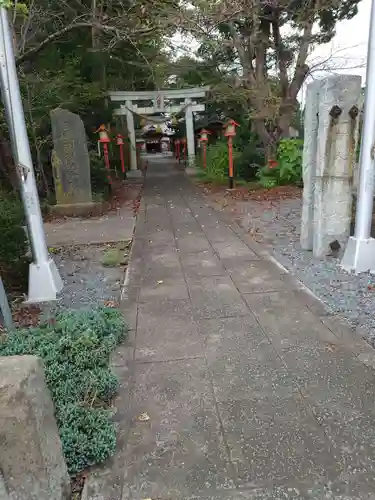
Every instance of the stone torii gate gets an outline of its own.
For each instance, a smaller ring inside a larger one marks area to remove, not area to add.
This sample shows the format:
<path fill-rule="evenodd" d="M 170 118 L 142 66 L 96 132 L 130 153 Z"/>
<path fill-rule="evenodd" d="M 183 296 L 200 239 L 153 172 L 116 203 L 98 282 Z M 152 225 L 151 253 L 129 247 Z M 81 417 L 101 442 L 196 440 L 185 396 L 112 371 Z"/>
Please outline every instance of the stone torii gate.
<path fill-rule="evenodd" d="M 131 145 L 130 162 L 130 176 L 137 177 L 140 173 L 137 167 L 136 141 L 134 123 L 134 114 L 143 115 L 151 115 L 155 113 L 161 112 L 169 114 L 176 114 L 185 111 L 187 146 L 189 165 L 193 165 L 195 160 L 194 118 L 194 112 L 203 112 L 205 109 L 205 105 L 196 103 L 193 99 L 204 98 L 210 87 L 199 87 L 197 88 L 160 90 L 152 91 L 112 91 L 108 93 L 111 101 L 119 103 L 121 105 L 113 111 L 116 116 L 126 116 L 129 139 Z M 153 105 L 149 107 L 138 107 L 137 101 L 152 101 Z M 178 101 L 178 103 L 171 104 L 171 101 Z"/>

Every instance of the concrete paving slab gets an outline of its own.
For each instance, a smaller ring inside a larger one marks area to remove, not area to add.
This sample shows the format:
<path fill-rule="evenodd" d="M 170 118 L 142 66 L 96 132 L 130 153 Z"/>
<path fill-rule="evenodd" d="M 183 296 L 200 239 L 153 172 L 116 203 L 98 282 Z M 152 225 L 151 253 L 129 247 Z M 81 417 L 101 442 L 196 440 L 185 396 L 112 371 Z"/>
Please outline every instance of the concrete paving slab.
<path fill-rule="evenodd" d="M 135 219 L 130 209 L 126 210 L 124 209 L 118 214 L 111 214 L 101 217 L 86 219 L 74 218 L 61 221 L 56 221 L 45 223 L 44 226 L 48 246 L 53 247 L 67 246 L 75 244 L 78 245 L 109 243 L 123 241 L 127 241 L 132 240 L 135 223 Z"/>
<path fill-rule="evenodd" d="M 275 397 L 270 400 L 251 399 L 236 401 L 226 405 L 220 404 L 220 410 L 229 448 L 232 450 L 233 459 L 237 466 L 238 480 L 239 486 L 261 481 L 268 481 L 275 485 L 281 485 L 293 478 L 296 484 L 307 482 L 329 482 L 337 477 L 336 464 L 325 435 L 322 429 L 304 406 L 293 398 L 279 400 Z"/>
<path fill-rule="evenodd" d="M 228 277 L 224 276 L 203 277 L 198 281 L 188 280 L 189 291 L 195 316 L 198 318 L 241 316 L 248 314 L 248 310 L 240 294 Z"/>
<path fill-rule="evenodd" d="M 123 305 L 136 318 L 128 345 L 130 355 L 115 357 L 116 370 L 120 378 L 120 391 L 115 419 L 119 429 L 119 450 L 112 462 L 113 488 L 108 473 L 110 467 L 95 475 L 95 487 L 87 500 L 264 500 L 372 500 L 375 495 L 374 475 L 375 461 L 374 414 L 375 352 L 332 316 L 328 316 L 288 273 L 276 265 L 262 247 L 235 225 L 231 226 L 222 213 L 215 212 L 201 199 L 195 188 L 173 164 L 149 164 L 141 213 L 138 219 L 128 282 Z M 137 418 L 145 411 L 150 418 L 143 422 Z"/>
<path fill-rule="evenodd" d="M 243 293 L 261 293 L 281 290 L 285 288 L 285 283 L 282 278 L 280 271 L 270 266 L 269 262 L 259 260 L 257 261 L 249 261 L 242 258 L 231 257 L 221 259 L 224 265 L 238 289 Z"/>
<path fill-rule="evenodd" d="M 238 240 L 233 244 L 226 242 L 213 242 L 212 245 L 215 251 L 218 255 L 220 259 L 237 257 L 246 258 L 249 260 L 258 260 L 259 258 L 255 253 L 250 250 L 248 246 L 246 246 L 242 241 Z"/>
<path fill-rule="evenodd" d="M 215 488 L 223 488 L 234 487 L 233 476 L 222 437 L 213 399 L 210 391 L 208 375 L 203 360 L 190 360 L 188 361 L 137 365 L 137 383 L 134 394 L 134 419 L 128 446 L 129 453 L 125 473 L 123 498 L 135 499 L 154 498 L 185 498 L 193 491 Z M 138 422 L 136 416 L 146 411 L 150 418 L 148 422 Z"/>
<path fill-rule="evenodd" d="M 225 268 L 212 250 L 205 250 L 205 251 L 183 255 L 181 258 L 182 267 L 187 278 L 194 279 L 194 278 L 199 280 L 202 277 L 222 276 L 226 274 Z"/>

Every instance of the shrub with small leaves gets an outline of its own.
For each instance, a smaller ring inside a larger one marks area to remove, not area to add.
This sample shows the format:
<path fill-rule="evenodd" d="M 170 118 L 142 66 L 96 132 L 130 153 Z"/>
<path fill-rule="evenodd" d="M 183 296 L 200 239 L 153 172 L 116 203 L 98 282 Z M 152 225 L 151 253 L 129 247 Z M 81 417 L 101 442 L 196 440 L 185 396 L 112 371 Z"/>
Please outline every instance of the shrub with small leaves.
<path fill-rule="evenodd" d="M 70 474 L 74 474 L 92 465 L 100 463 L 114 453 L 116 444 L 115 431 L 107 405 L 116 393 L 118 386 L 117 378 L 109 368 L 109 357 L 114 349 L 126 336 L 127 328 L 120 312 L 112 308 L 99 308 L 93 310 L 67 311 L 59 315 L 52 321 L 37 328 L 17 330 L 0 337 L 0 356 L 33 354 L 41 357 L 44 361 L 46 382 L 51 392 L 64 453 Z"/>
<path fill-rule="evenodd" d="M 6 193 L 0 192 L 0 230 L 1 234 L 0 243 L 0 273 L 7 287 L 13 288 L 17 288 L 21 285 L 22 291 L 25 287 L 27 282 L 28 263 L 26 258 L 27 248 L 27 239 L 25 231 L 23 227 L 24 221 L 23 209 L 21 202 L 16 196 Z"/>

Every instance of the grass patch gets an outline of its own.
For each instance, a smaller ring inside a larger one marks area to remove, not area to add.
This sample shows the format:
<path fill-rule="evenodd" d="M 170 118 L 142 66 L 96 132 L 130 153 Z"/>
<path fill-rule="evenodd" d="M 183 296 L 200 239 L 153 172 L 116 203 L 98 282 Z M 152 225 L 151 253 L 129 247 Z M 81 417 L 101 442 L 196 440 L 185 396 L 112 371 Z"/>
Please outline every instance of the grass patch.
<path fill-rule="evenodd" d="M 110 308 L 99 308 L 93 310 L 67 311 L 57 316 L 55 320 L 36 328 L 16 330 L 4 335 L 0 338 L 0 356 L 23 355 L 37 355 L 43 359 L 47 386 L 50 390 L 55 407 L 55 413 L 68 470 L 73 475 L 93 465 L 101 463 L 115 452 L 116 444 L 116 435 L 108 405 L 118 389 L 118 381 L 109 367 L 109 356 L 116 347 L 126 336 L 128 330 L 120 311 Z"/>
<path fill-rule="evenodd" d="M 130 242 L 122 242 L 113 247 L 108 248 L 104 253 L 102 257 L 101 262 L 104 267 L 118 267 L 122 265 L 127 265 L 129 256 L 129 248 Z"/>

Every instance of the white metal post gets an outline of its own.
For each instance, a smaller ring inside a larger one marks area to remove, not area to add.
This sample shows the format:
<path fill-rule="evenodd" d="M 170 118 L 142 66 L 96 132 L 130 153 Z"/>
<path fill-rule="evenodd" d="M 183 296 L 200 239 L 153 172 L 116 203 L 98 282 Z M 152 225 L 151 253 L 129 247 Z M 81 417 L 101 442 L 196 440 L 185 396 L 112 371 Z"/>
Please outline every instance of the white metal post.
<path fill-rule="evenodd" d="M 371 228 L 374 190 L 375 144 L 375 118 L 374 114 L 375 106 L 375 0 L 372 0 L 369 34 L 364 111 L 364 117 L 360 151 L 359 182 L 357 197 L 355 232 L 354 236 L 349 239 L 341 265 L 344 269 L 358 273 L 368 271 L 375 272 L 375 240 L 370 237 Z"/>
<path fill-rule="evenodd" d="M 55 300 L 57 293 L 62 290 L 63 284 L 55 264 L 48 253 L 32 161 L 18 79 L 13 48 L 13 41 L 7 11 L 4 7 L 0 7 L 0 80 L 4 105 L 11 138 L 14 160 L 20 175 L 20 185 L 29 234 L 33 257 L 33 261 L 29 269 L 29 279 L 28 302 L 38 302 Z"/>
<path fill-rule="evenodd" d="M 189 167 L 194 167 L 195 161 L 195 148 L 194 125 L 194 119 L 192 107 L 192 103 L 190 99 L 186 99 L 185 102 L 186 108 L 185 112 L 186 128 L 187 147 L 188 157 L 188 163 Z"/>

